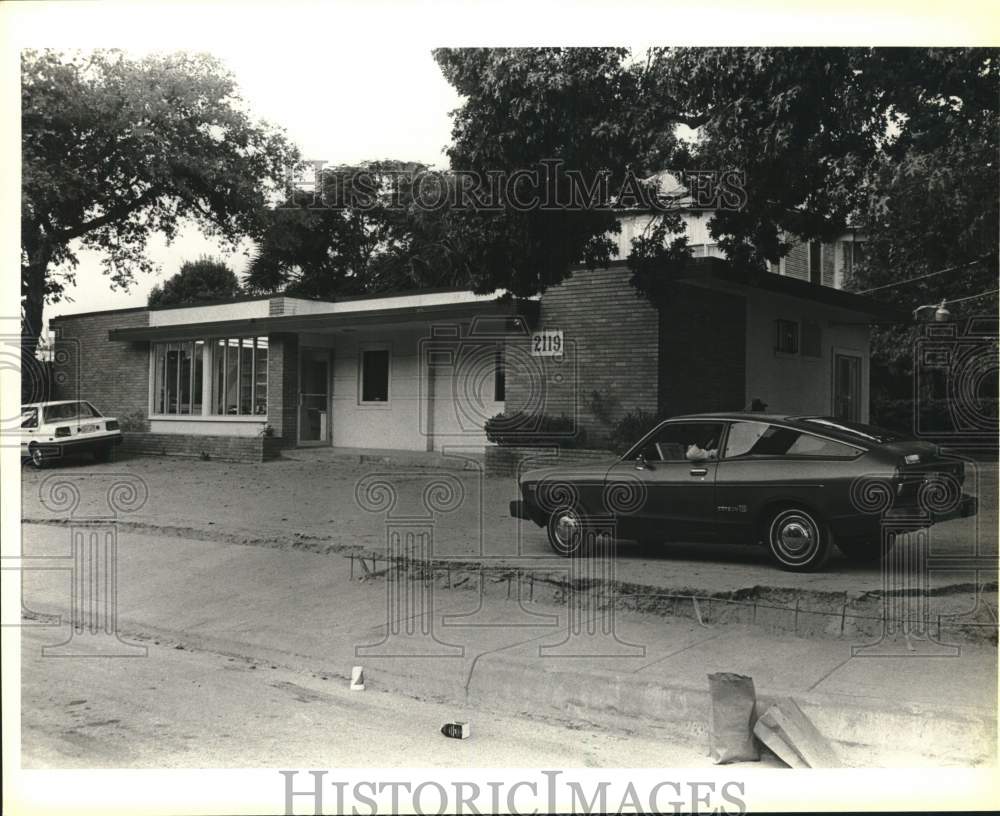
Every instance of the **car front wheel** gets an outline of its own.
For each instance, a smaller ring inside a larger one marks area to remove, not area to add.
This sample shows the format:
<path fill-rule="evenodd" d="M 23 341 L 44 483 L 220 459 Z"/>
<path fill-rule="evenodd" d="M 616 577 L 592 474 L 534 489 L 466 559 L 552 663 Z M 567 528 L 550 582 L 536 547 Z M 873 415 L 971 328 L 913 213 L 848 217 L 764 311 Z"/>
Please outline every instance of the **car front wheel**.
<path fill-rule="evenodd" d="M 550 545 L 557 554 L 567 557 L 583 555 L 585 551 L 584 543 L 586 538 L 584 534 L 585 518 L 576 506 L 567 506 L 556 510 L 551 514 L 546 526 Z"/>
<path fill-rule="evenodd" d="M 770 516 L 766 529 L 766 540 L 771 557 L 782 569 L 802 572 L 818 570 L 825 564 L 830 555 L 831 543 L 829 531 L 819 518 L 811 511 L 800 507 L 783 507 Z"/>
<path fill-rule="evenodd" d="M 41 448 L 36 445 L 29 450 L 30 459 L 33 466 L 37 469 L 41 469 L 45 467 L 46 463 L 45 457 L 43 456 Z"/>

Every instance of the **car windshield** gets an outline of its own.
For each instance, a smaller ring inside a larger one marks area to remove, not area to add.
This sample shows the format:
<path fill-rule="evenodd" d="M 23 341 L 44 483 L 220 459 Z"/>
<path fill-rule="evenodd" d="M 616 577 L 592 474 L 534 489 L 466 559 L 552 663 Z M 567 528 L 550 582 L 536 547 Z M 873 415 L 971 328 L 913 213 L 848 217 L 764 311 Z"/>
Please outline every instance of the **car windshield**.
<path fill-rule="evenodd" d="M 48 423 L 80 418 L 81 419 L 101 416 L 88 402 L 68 402 L 44 407 L 44 421 Z"/>
<path fill-rule="evenodd" d="M 912 440 L 912 437 L 902 433 L 881 427 L 828 417 L 803 417 L 799 419 L 804 423 L 817 426 L 824 429 L 837 432 L 856 439 L 880 444 Z"/>
<path fill-rule="evenodd" d="M 37 427 L 37 421 L 38 409 L 33 407 L 22 407 L 21 422 L 21 428 L 33 428 Z"/>

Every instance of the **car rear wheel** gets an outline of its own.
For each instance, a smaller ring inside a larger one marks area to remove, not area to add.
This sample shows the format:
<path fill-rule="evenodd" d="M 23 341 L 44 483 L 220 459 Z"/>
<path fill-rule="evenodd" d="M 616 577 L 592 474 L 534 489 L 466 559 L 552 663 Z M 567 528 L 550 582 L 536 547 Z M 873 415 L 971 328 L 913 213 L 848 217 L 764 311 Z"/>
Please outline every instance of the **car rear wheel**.
<path fill-rule="evenodd" d="M 838 537 L 836 543 L 837 547 L 849 561 L 860 564 L 867 563 L 876 563 L 880 561 L 883 555 L 882 546 L 878 540 L 862 539 L 842 539 Z"/>
<path fill-rule="evenodd" d="M 585 537 L 584 532 L 585 518 L 576 506 L 568 506 L 555 510 L 550 516 L 546 526 L 550 546 L 557 554 L 567 557 L 579 556 L 585 554 Z"/>
<path fill-rule="evenodd" d="M 811 511 L 801 507 L 784 507 L 771 514 L 766 527 L 766 540 L 771 557 L 782 569 L 801 572 L 819 570 L 826 562 L 831 552 L 831 543 L 829 531 L 819 518 Z"/>

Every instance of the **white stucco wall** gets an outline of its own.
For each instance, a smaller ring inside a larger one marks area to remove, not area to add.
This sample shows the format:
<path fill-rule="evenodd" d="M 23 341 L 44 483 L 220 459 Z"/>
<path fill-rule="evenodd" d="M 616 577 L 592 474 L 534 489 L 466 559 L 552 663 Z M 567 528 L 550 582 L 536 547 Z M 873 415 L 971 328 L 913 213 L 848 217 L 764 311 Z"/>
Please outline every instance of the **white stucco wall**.
<path fill-rule="evenodd" d="M 806 301 L 757 290 L 748 292 L 746 366 L 747 400 L 757 397 L 768 403 L 768 412 L 832 414 L 833 361 L 834 351 L 861 356 L 861 382 L 860 421 L 867 422 L 869 413 L 869 325 L 837 325 L 841 323 L 856 323 L 864 319 L 859 315 Z M 816 322 L 821 326 L 821 356 L 783 355 L 775 352 L 775 319 Z"/>
<path fill-rule="evenodd" d="M 269 313 L 269 300 L 265 298 L 231 303 L 155 310 L 149 311 L 149 326 L 168 326 L 207 322 L 261 318 L 267 317 Z"/>
<path fill-rule="evenodd" d="M 493 401 L 493 358 L 466 344 L 456 343 L 457 352 L 451 365 L 439 363 L 430 370 L 427 351 L 428 327 L 414 327 L 389 330 L 339 333 L 334 338 L 334 366 L 332 406 L 332 438 L 334 446 L 417 450 L 440 449 L 447 445 L 482 445 L 486 441 L 482 426 L 485 419 L 503 410 L 503 404 Z M 360 400 L 361 354 L 364 349 L 388 348 L 390 356 L 389 401 L 384 404 L 363 404 Z"/>

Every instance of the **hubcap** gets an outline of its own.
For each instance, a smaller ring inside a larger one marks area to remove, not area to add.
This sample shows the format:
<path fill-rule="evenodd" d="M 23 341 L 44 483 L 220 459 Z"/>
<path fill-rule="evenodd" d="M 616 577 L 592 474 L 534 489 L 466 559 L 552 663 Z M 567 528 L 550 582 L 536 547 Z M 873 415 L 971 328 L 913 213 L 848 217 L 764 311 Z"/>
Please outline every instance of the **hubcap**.
<path fill-rule="evenodd" d="M 571 543 L 576 532 L 579 528 L 579 522 L 576 516 L 570 513 L 564 513 L 559 516 L 556 525 L 556 534 L 561 543 L 567 545 Z"/>
<path fill-rule="evenodd" d="M 812 531 L 802 522 L 798 520 L 787 521 L 782 527 L 779 534 L 782 548 L 791 554 L 798 554 L 809 549 L 813 545 L 814 537 Z"/>
<path fill-rule="evenodd" d="M 787 510 L 775 517 L 770 528 L 771 549 L 780 560 L 791 566 L 802 566 L 810 562 L 820 551 L 819 530 L 812 518 L 804 512 L 795 510 Z"/>

